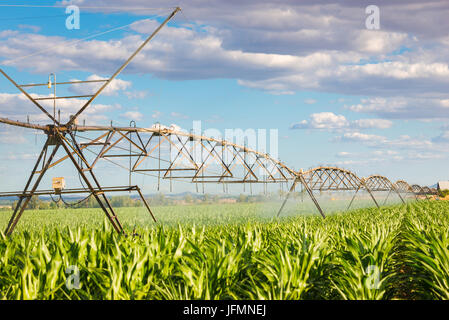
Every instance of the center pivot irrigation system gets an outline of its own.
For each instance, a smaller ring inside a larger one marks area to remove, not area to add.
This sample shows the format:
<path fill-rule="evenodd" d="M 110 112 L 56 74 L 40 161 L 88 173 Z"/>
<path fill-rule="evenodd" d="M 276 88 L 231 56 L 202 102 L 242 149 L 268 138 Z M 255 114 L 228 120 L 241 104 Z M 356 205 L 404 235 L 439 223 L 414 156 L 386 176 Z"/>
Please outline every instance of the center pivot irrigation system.
<path fill-rule="evenodd" d="M 78 118 L 144 47 L 181 9 L 176 8 L 109 79 L 97 80 L 62 82 L 56 83 L 55 76 L 53 85 L 66 85 L 99 82 L 101 86 L 93 95 L 34 98 L 25 89 L 30 87 L 51 86 L 51 82 L 39 84 L 18 84 L 0 69 L 1 73 L 37 107 L 51 120 L 52 124 L 41 125 L 0 118 L 0 123 L 41 131 L 47 136 L 46 141 L 22 192 L 0 192 L 0 197 L 11 197 L 16 195 L 19 199 L 5 231 L 6 235 L 10 236 L 33 196 L 49 195 L 61 197 L 68 194 L 86 194 L 94 197 L 116 231 L 126 234 L 106 194 L 114 192 L 136 192 L 155 222 L 156 220 L 139 187 L 131 184 L 131 173 L 156 176 L 159 186 L 161 179 L 169 179 L 171 188 L 171 181 L 180 180 L 188 181 L 203 186 L 207 183 L 223 184 L 224 189 L 230 184 L 260 184 L 277 183 L 281 185 L 293 183 L 278 213 L 279 216 L 287 200 L 298 184 L 305 189 L 323 217 L 325 215 L 312 191 L 356 191 L 349 207 L 360 190 L 367 191 L 378 208 L 378 203 L 374 196 L 375 191 L 386 191 L 397 194 L 401 200 L 405 203 L 402 195 L 411 194 L 415 197 L 436 194 L 436 190 L 416 185 L 411 186 L 402 180 L 392 183 L 385 177 L 376 175 L 365 178 L 360 178 L 350 171 L 334 167 L 319 167 L 305 171 L 296 172 L 269 155 L 225 140 L 217 139 L 157 125 L 150 128 L 139 128 L 134 125 L 127 127 L 103 126 L 78 126 Z M 102 187 L 94 172 L 94 168 L 100 159 L 124 167 L 116 162 L 119 158 L 129 160 L 129 166 L 130 182 L 128 186 Z M 78 172 L 83 188 L 65 189 L 63 178 L 53 178 L 53 190 L 38 190 L 39 185 L 48 170 L 66 161 L 70 161 Z M 82 98 L 88 98 L 76 114 L 70 117 L 68 123 L 61 123 L 60 118 L 56 120 L 56 108 L 50 113 L 38 101 L 43 100 L 53 100 L 55 107 L 57 99 Z M 58 151 L 62 151 L 63 155 L 57 158 Z"/>

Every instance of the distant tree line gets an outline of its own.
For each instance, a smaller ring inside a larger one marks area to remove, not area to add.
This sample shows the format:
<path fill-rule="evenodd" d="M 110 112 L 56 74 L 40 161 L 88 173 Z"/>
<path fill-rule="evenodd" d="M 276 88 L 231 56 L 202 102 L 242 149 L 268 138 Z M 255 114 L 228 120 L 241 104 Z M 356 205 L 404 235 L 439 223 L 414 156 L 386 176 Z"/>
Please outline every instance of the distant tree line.
<path fill-rule="evenodd" d="M 287 192 L 279 191 L 266 194 L 259 194 L 255 195 L 241 194 L 237 196 L 226 196 L 215 194 L 192 195 L 188 193 L 181 197 L 172 197 L 159 193 L 146 199 L 151 206 L 163 206 L 181 204 L 211 204 L 218 203 L 222 200 L 231 199 L 236 202 L 241 203 L 254 203 L 283 198 Z M 94 196 L 91 196 L 82 202 L 81 199 L 64 199 L 64 202 L 57 196 L 52 199 L 42 199 L 37 196 L 33 196 L 30 201 L 27 209 L 36 210 L 48 210 L 64 208 L 98 208 L 100 207 Z M 136 198 L 125 195 L 113 196 L 108 198 L 112 206 L 116 208 L 125 207 L 141 207 L 143 204 L 140 198 Z M 297 198 L 301 196 L 301 192 L 293 192 L 291 198 Z M 18 200 L 12 204 L 12 209 L 17 206 Z M 10 208 L 2 208 L 8 210 Z"/>
<path fill-rule="evenodd" d="M 53 199 L 56 201 L 50 200 L 43 200 L 37 196 L 33 196 L 30 201 L 28 205 L 27 209 L 36 210 L 47 210 L 63 208 L 98 208 L 100 207 L 94 196 L 91 196 L 84 201 L 70 199 L 70 200 L 64 198 L 65 202 L 57 198 Z M 138 199 L 134 199 L 128 196 L 114 196 L 108 198 L 110 202 L 113 207 L 138 207 L 143 206 L 142 202 Z M 13 209 L 17 206 L 18 201 L 15 201 L 12 206 Z"/>

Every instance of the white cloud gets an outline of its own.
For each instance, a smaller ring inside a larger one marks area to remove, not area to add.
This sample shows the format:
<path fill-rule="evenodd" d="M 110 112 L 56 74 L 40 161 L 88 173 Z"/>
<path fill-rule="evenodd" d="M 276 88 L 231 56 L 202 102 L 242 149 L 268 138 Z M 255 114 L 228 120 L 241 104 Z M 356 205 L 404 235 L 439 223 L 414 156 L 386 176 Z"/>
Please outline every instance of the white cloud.
<path fill-rule="evenodd" d="M 169 128 L 170 130 L 181 131 L 183 130 L 182 127 L 181 127 L 178 125 L 174 124 L 170 124 Z"/>
<path fill-rule="evenodd" d="M 4 31 L 0 31 L 0 38 L 5 38 L 17 35 L 18 33 L 19 35 L 19 31 L 15 30 L 2 30 Z"/>
<path fill-rule="evenodd" d="M 362 119 L 351 121 L 347 120 L 345 116 L 341 115 L 337 115 L 331 112 L 323 112 L 319 113 L 315 113 L 310 115 L 310 120 L 303 120 L 295 124 L 291 125 L 290 129 L 316 129 L 332 131 L 346 129 L 344 130 L 359 129 L 369 129 L 373 128 L 378 129 L 386 129 L 391 127 L 393 123 L 391 121 L 383 119 Z"/>
<path fill-rule="evenodd" d="M 289 128 L 293 129 L 324 129 L 329 130 L 345 128 L 349 127 L 349 121 L 342 115 L 337 115 L 331 112 L 322 112 L 320 113 L 315 113 L 310 115 L 310 120 L 302 120 L 301 122 L 294 124 Z"/>
<path fill-rule="evenodd" d="M 426 140 L 425 138 L 416 137 L 414 138 L 407 135 L 400 135 L 399 138 L 387 141 L 386 144 L 387 146 L 395 148 L 417 149 L 431 149 L 435 147 L 436 147 L 430 140 Z"/>
<path fill-rule="evenodd" d="M 439 41 L 436 49 L 427 49 L 412 39 L 411 35 L 402 28 L 384 27 L 388 16 L 383 10 L 382 21 L 382 30 L 374 31 L 360 28 L 360 16 L 364 17 L 363 11 L 351 6 L 324 3 L 318 6 L 306 2 L 300 5 L 289 1 L 283 1 L 280 7 L 269 1 L 260 6 L 242 4 L 244 8 L 239 8 L 240 15 L 231 14 L 237 9 L 232 3 L 220 4 L 207 8 L 198 8 L 197 3 L 188 1 L 183 9 L 186 13 L 191 7 L 195 13 L 189 25 L 180 23 L 175 27 L 167 25 L 132 62 L 123 72 L 128 73 L 148 73 L 165 79 L 195 79 L 228 78 L 237 79 L 240 85 L 267 91 L 273 94 L 292 94 L 298 91 L 311 90 L 373 96 L 388 95 L 407 96 L 411 92 L 415 95 L 430 91 L 448 96 L 446 90 L 449 80 L 448 44 Z M 7 60 L 3 62 L 36 72 L 49 72 L 55 69 L 85 71 L 97 74 L 111 74 L 133 53 L 137 46 L 158 24 L 155 20 L 144 19 L 133 24 L 130 29 L 140 34 L 128 34 L 121 39 L 99 40 L 87 40 L 74 43 L 66 43 L 63 37 L 48 36 L 22 33 L 0 37 L 0 55 Z M 415 49 L 399 54 L 390 54 L 406 46 Z M 25 59 L 16 59 L 42 50 L 46 51 Z M 401 8 L 401 15 L 405 11 L 414 12 L 414 8 Z M 133 0 L 134 5 L 143 6 L 143 2 Z M 130 10 L 137 14 L 144 12 Z M 443 14 L 439 10 L 433 14 Z M 207 15 L 198 13 L 206 11 Z M 47 49 L 56 45 L 51 51 Z"/>
<path fill-rule="evenodd" d="M 380 143 L 384 143 L 386 142 L 386 138 L 382 136 L 370 134 L 365 134 L 358 132 L 349 132 L 344 134 L 340 137 L 341 141 L 350 142 L 360 142 L 372 144 L 372 143 L 376 143 L 376 144 Z"/>
<path fill-rule="evenodd" d="M 410 159 L 417 160 L 429 160 L 446 158 L 447 156 L 447 155 L 439 153 L 430 153 L 414 152 L 410 152 L 407 157 Z"/>
<path fill-rule="evenodd" d="M 3 117 L 26 122 L 29 115 L 30 122 L 46 124 L 51 120 L 25 96 L 21 93 L 16 94 L 4 93 L 0 93 L 0 105 L 2 105 L 0 112 L 0 116 Z M 107 120 L 109 111 L 120 109 L 121 107 L 119 104 L 109 105 L 94 103 L 87 108 L 80 117 L 80 120 L 85 119 L 88 124 L 98 124 L 98 121 Z M 69 116 L 74 114 L 88 101 L 84 99 L 60 99 L 62 100 L 57 100 L 56 109 L 61 111 L 61 121 L 65 122 L 69 120 Z M 53 114 L 53 100 L 41 100 L 40 103 L 50 114 Z M 52 97 L 47 95 L 42 95 L 32 94 L 32 97 L 36 98 L 43 97 Z"/>
<path fill-rule="evenodd" d="M 381 129 L 385 129 L 389 128 L 393 125 L 392 121 L 384 119 L 360 119 L 353 121 L 353 123 L 354 127 L 362 129 L 373 128 Z"/>
<path fill-rule="evenodd" d="M 347 106 L 345 108 L 354 112 L 363 113 L 369 113 L 392 119 L 396 118 L 401 119 L 421 119 L 419 120 L 449 118 L 449 99 L 430 97 L 391 97 L 387 98 L 377 97 L 376 98 L 362 99 L 361 103 Z"/>
<path fill-rule="evenodd" d="M 379 157 L 404 157 L 406 152 L 415 154 L 444 153 L 448 153 L 447 148 L 443 145 L 435 143 L 431 140 L 421 137 L 412 137 L 405 134 L 393 139 L 382 136 L 362 133 L 358 132 L 347 132 L 342 135 L 334 137 L 332 140 L 333 142 L 356 143 L 367 146 L 368 147 L 377 149 L 372 154 Z"/>
<path fill-rule="evenodd" d="M 343 66 L 339 68 L 339 72 L 343 75 L 348 72 L 353 72 L 357 73 L 361 76 L 371 76 L 401 80 L 412 79 L 422 79 L 436 77 L 436 78 L 443 77 L 447 77 L 449 74 L 449 69 L 448 64 L 439 62 L 431 63 L 413 63 L 401 61 L 388 61 L 380 63 L 360 65 L 343 67 Z"/>
<path fill-rule="evenodd" d="M 403 33 L 398 33 L 379 30 L 375 31 L 371 30 L 361 29 L 359 33 L 358 37 L 354 40 L 357 47 L 361 52 L 366 52 L 372 54 L 376 54 L 394 51 L 397 48 L 407 40 L 407 34 Z"/>
<path fill-rule="evenodd" d="M 383 118 L 435 117 L 444 109 L 443 117 L 449 117 L 447 88 L 449 84 L 449 38 L 444 31 L 449 25 L 445 18 L 449 13 L 449 8 L 445 2 L 402 4 L 382 3 L 382 30 L 365 30 L 361 24 L 365 15 L 358 5 L 351 4 L 304 1 L 299 2 L 285 0 L 278 2 L 261 0 L 258 4 L 240 3 L 238 9 L 234 2 L 215 2 L 206 8 L 195 1 L 188 0 L 183 3 L 183 10 L 193 20 L 185 21 L 184 15 L 177 15 L 177 26 L 166 25 L 161 31 L 123 72 L 128 73 L 148 73 L 164 79 L 200 79 L 223 78 L 237 79 L 240 85 L 266 91 L 273 94 L 292 94 L 298 91 L 311 90 L 370 96 L 374 99 L 387 99 L 387 107 L 362 103 L 349 108 L 355 111 L 377 113 Z M 0 32 L 0 56 L 13 65 L 34 72 L 47 73 L 56 69 L 85 71 L 97 74 L 110 74 L 130 56 L 141 42 L 158 24 L 155 20 L 144 19 L 135 23 L 130 28 L 139 34 L 126 33 L 125 37 L 106 40 L 87 40 L 76 43 L 67 43 L 65 38 L 58 36 L 47 36 L 7 30 Z M 147 4 L 141 0 L 132 0 L 126 5 L 142 7 Z M 423 104 L 415 99 L 431 94 L 433 98 Z M 145 16 L 149 11 L 127 9 L 137 15 Z M 417 105 L 424 106 L 430 112 L 420 115 Z M 47 50 L 26 59 L 14 60 L 42 50 Z M 409 22 L 409 16 L 420 22 L 413 24 Z M 405 101 L 405 105 L 395 105 L 401 99 Z M 122 5 L 118 0 L 112 0 L 111 4 Z M 128 90 L 127 97 L 135 97 Z M 92 0 L 100 6 L 105 3 Z M 234 15 L 236 9 L 240 15 Z"/>
<path fill-rule="evenodd" d="M 162 78 L 181 79 L 231 78 L 238 79 L 241 85 L 264 90 L 274 94 L 290 94 L 300 90 L 342 90 L 341 84 L 347 89 L 360 85 L 360 77 L 369 77 L 378 76 L 404 79 L 404 74 L 412 73 L 414 77 L 426 78 L 436 74 L 442 77 L 446 75 L 443 63 L 423 64 L 418 67 L 410 62 L 400 61 L 361 65 L 355 65 L 362 59 L 369 59 L 370 55 L 356 49 L 346 50 L 330 49 L 299 53 L 279 53 L 248 51 L 226 47 L 223 34 L 213 28 L 193 29 L 166 26 L 161 32 L 135 59 L 124 72 L 139 73 L 151 73 Z M 129 57 L 144 38 L 139 35 L 129 35 L 119 40 L 88 40 L 70 44 L 65 43 L 66 39 L 59 37 L 50 37 L 33 34 L 19 34 L 0 42 L 0 55 L 6 58 L 5 64 L 13 65 L 39 72 L 49 72 L 54 69 L 67 70 L 82 70 L 97 73 L 111 73 Z M 132 29 L 146 34 L 158 25 L 152 20 L 143 20 L 133 25 Z M 28 55 L 33 52 L 47 49 L 54 46 L 54 50 L 43 52 L 27 59 L 15 60 L 19 57 Z M 329 79 L 339 79 L 342 81 L 329 83 Z"/>
<path fill-rule="evenodd" d="M 72 84 L 69 88 L 70 91 L 75 93 L 81 95 L 95 94 L 101 87 L 105 82 L 94 82 L 92 83 Z M 108 96 L 117 95 L 118 91 L 125 90 L 132 86 L 131 82 L 123 80 L 116 78 L 102 91 L 101 95 Z M 95 74 L 90 76 L 86 79 L 87 81 L 96 80 L 107 80 L 107 78 L 101 77 Z M 80 81 L 77 79 L 71 79 L 71 81 Z"/>
<path fill-rule="evenodd" d="M 401 150 L 401 152 L 385 149 L 387 150 L 376 150 L 372 152 L 358 152 L 354 153 L 344 152 L 340 152 L 336 154 L 336 158 L 345 158 L 345 160 L 336 161 L 336 165 L 352 166 L 353 165 L 372 165 L 377 164 L 382 162 L 386 162 L 390 163 L 392 162 L 417 161 L 422 161 L 447 158 L 449 154 L 430 152 L 425 152 L 413 150 Z"/>
<path fill-rule="evenodd" d="M 141 113 L 137 111 L 129 111 L 120 115 L 123 117 L 127 119 L 132 120 L 138 121 L 142 120 L 144 115 Z"/>

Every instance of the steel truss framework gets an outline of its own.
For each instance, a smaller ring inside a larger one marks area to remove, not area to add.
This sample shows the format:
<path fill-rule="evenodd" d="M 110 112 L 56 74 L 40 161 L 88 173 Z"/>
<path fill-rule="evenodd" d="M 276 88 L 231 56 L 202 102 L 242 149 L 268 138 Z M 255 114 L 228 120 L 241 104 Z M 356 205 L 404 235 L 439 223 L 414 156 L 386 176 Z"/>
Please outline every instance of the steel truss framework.
<path fill-rule="evenodd" d="M 384 191 L 395 192 L 404 203 L 401 193 L 409 192 L 415 195 L 432 194 L 429 187 L 410 186 L 401 180 L 393 184 L 386 177 L 375 175 L 365 178 L 361 178 L 351 171 L 335 167 L 319 167 L 305 171 L 296 172 L 267 154 L 258 152 L 250 148 L 226 141 L 160 127 L 146 128 L 122 127 L 80 126 L 73 125 L 69 127 L 48 125 L 44 126 L 19 122 L 0 118 L 3 123 L 44 131 L 49 137 L 39 157 L 32 174 L 23 192 L 8 192 L 0 194 L 0 196 L 19 196 L 19 202 L 7 227 L 6 234 L 11 233 L 33 195 L 57 194 L 53 191 L 37 191 L 37 186 L 47 170 L 69 160 L 79 172 L 89 189 L 72 189 L 63 191 L 62 194 L 75 193 L 89 193 L 96 198 L 111 223 L 118 232 L 123 233 L 123 229 L 105 194 L 111 192 L 134 191 L 138 193 L 152 217 L 156 220 L 138 186 L 116 187 L 105 188 L 100 185 L 94 174 L 94 169 L 100 159 L 111 161 L 121 158 L 130 160 L 129 173 L 156 173 L 159 178 L 171 180 L 183 179 L 196 184 L 213 183 L 229 184 L 236 183 L 244 184 L 263 183 L 293 183 L 278 213 L 279 217 L 290 195 L 300 183 L 305 189 L 323 217 L 325 215 L 313 192 L 338 191 L 356 191 L 347 209 L 349 209 L 359 191 L 363 190 L 368 192 L 375 205 L 380 207 L 373 192 Z M 56 160 L 57 149 L 62 149 L 66 154 Z M 32 180 L 37 175 L 36 181 L 31 188 Z"/>
<path fill-rule="evenodd" d="M 135 173 L 156 172 L 161 179 L 183 179 L 195 183 L 285 183 L 294 178 L 295 172 L 279 161 L 272 158 L 267 154 L 231 142 L 164 128 L 131 128 L 93 127 L 75 127 L 77 137 L 83 132 L 98 131 L 102 134 L 93 139 L 86 138 L 89 142 L 82 144 L 83 149 L 94 145 L 101 146 L 99 152 L 91 152 L 97 154 L 94 161 L 88 164 L 91 169 L 100 158 L 132 158 L 130 171 Z M 117 149 L 122 151 L 117 153 Z"/>
<path fill-rule="evenodd" d="M 53 122 L 49 126 L 28 126 L 29 128 L 40 129 L 46 134 L 47 139 L 32 171 L 22 192 L 15 193 L 19 199 L 5 231 L 6 236 L 11 235 L 23 213 L 34 195 L 54 194 L 54 191 L 37 191 L 38 187 L 49 168 L 65 160 L 69 159 L 86 185 L 86 189 L 97 201 L 116 231 L 123 234 L 125 232 L 115 212 L 104 192 L 136 191 L 144 203 L 150 214 L 154 217 L 140 190 L 137 186 L 124 188 L 117 187 L 105 188 L 101 186 L 95 174 L 84 153 L 84 147 L 77 141 L 76 132 L 76 125 L 78 117 L 84 112 L 101 93 L 121 72 L 131 61 L 180 10 L 178 6 L 115 72 L 110 78 L 103 80 L 61 82 L 57 84 L 55 76 L 53 85 L 81 84 L 93 82 L 101 83 L 100 87 L 93 95 L 56 97 L 55 93 L 53 97 L 35 98 L 25 88 L 44 86 L 48 83 L 38 84 L 18 84 L 0 68 L 0 73 L 7 79 Z M 54 107 L 53 114 L 40 104 L 40 100 L 53 100 L 55 105 L 57 100 L 75 99 L 81 97 L 88 98 L 75 115 L 70 117 L 68 123 L 62 124 L 60 118 L 56 120 L 56 108 Z M 26 124 L 22 124 L 5 119 L 0 119 L 2 123 L 27 127 Z M 65 157 L 53 162 L 58 150 L 63 150 Z M 10 196 L 12 193 L 7 193 L 0 196 Z M 49 87 L 53 84 L 49 81 Z M 104 147 L 108 146 L 105 142 Z M 77 190 L 68 190 L 73 192 Z"/>
<path fill-rule="evenodd" d="M 406 193 L 404 194 L 410 193 L 414 194 L 413 189 L 406 181 L 402 180 L 399 180 L 395 182 L 396 189 L 401 193 Z"/>
<path fill-rule="evenodd" d="M 326 217 L 322 209 L 312 191 L 344 191 L 359 190 L 360 186 L 364 185 L 364 181 L 350 171 L 335 167 L 318 167 L 305 171 L 300 171 L 293 183 L 278 213 L 279 217 L 290 195 L 294 190 L 297 184 L 300 183 L 307 192 L 322 216 Z M 376 200 L 372 197 L 375 203 L 377 204 Z M 371 191 L 370 194 L 372 196 Z"/>
<path fill-rule="evenodd" d="M 372 191 L 388 191 L 388 194 L 384 201 L 383 205 L 384 204 L 386 203 L 389 197 L 392 192 L 396 193 L 402 202 L 405 204 L 405 202 L 401 194 L 398 190 L 395 184 L 392 183 L 389 179 L 384 176 L 378 175 L 372 175 L 367 178 L 366 179 L 366 187 L 370 189 Z"/>
<path fill-rule="evenodd" d="M 130 57 L 109 79 L 101 80 L 62 82 L 54 84 L 62 85 L 77 83 L 100 82 L 102 87 L 94 94 L 81 97 L 89 98 L 65 125 L 57 118 L 54 110 L 53 115 L 40 104 L 39 100 L 80 98 L 81 96 L 74 96 L 46 98 L 34 98 L 24 89 L 30 87 L 44 86 L 48 84 L 29 84 L 19 85 L 2 70 L 0 72 L 37 107 L 52 121 L 51 125 L 40 125 L 20 122 L 0 117 L 0 123 L 41 131 L 46 135 L 47 139 L 23 190 L 19 192 L 8 192 L 0 193 L 0 197 L 18 196 L 19 200 L 4 233 L 10 236 L 33 196 L 48 195 L 80 194 L 86 193 L 94 197 L 117 233 L 126 234 L 106 194 L 113 192 L 136 192 L 151 216 L 156 221 L 154 216 L 139 187 L 131 184 L 131 173 L 156 175 L 159 184 L 161 179 L 176 180 L 186 180 L 197 185 L 209 183 L 227 184 L 266 184 L 271 183 L 292 184 L 278 213 L 278 217 L 290 195 L 299 183 L 305 189 L 323 217 L 325 215 L 313 193 L 315 191 L 356 191 L 348 207 L 350 207 L 359 190 L 366 190 L 378 208 L 379 206 L 373 192 L 382 191 L 395 192 L 404 203 L 401 193 L 412 193 L 416 195 L 432 194 L 432 189 L 415 185 L 410 187 L 404 180 L 393 184 L 385 177 L 376 175 L 363 179 L 350 171 L 335 167 L 319 167 L 305 171 L 297 172 L 265 153 L 259 152 L 245 145 L 155 125 L 151 128 L 100 126 L 78 126 L 77 119 L 143 48 L 181 8 L 176 8 L 165 20 L 139 47 Z M 52 190 L 37 190 L 48 170 L 65 162 L 69 162 L 75 167 L 86 188 L 63 190 L 59 192 Z M 103 187 L 93 171 L 99 160 L 105 160 L 119 165 L 130 171 L 130 186 L 120 187 Z M 58 152 L 64 154 L 57 158 Z M 123 161 L 128 161 L 125 167 Z M 122 164 L 115 163 L 121 160 Z"/>
<path fill-rule="evenodd" d="M 324 167 L 320 166 L 306 171 L 302 171 L 298 172 L 287 195 L 284 200 L 278 213 L 280 215 L 289 197 L 299 183 L 304 187 L 320 213 L 324 219 L 325 215 L 312 191 L 355 191 L 355 192 L 347 208 L 350 208 L 359 191 L 363 190 L 367 192 L 377 207 L 380 208 L 379 204 L 374 195 L 374 192 L 387 191 L 388 194 L 383 203 L 384 206 L 391 193 L 395 193 L 405 205 L 405 201 L 401 193 L 417 195 L 429 195 L 436 194 L 436 190 L 433 190 L 427 187 L 421 187 L 417 185 L 411 186 L 402 179 L 393 184 L 388 178 L 380 175 L 372 175 L 366 178 L 361 178 L 351 171 L 335 167 Z"/>
<path fill-rule="evenodd" d="M 426 186 L 424 186 L 422 187 L 416 184 L 415 184 L 410 187 L 410 188 L 414 195 L 417 196 L 419 195 L 422 196 L 436 195 L 438 194 L 438 190 L 435 188 L 430 188 Z"/>

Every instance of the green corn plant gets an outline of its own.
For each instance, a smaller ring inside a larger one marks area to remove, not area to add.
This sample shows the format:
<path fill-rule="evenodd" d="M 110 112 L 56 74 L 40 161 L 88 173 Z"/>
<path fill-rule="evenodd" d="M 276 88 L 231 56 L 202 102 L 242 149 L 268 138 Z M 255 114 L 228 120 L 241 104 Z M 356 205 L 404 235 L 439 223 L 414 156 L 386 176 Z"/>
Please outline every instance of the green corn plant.
<path fill-rule="evenodd" d="M 406 253 L 405 260 L 406 265 L 418 275 L 418 280 L 420 283 L 419 290 L 422 298 L 449 299 L 449 234 L 448 227 L 449 227 L 447 207 L 440 204 L 433 208 L 430 204 L 426 204 L 418 210 L 411 212 L 405 225 L 404 240 L 403 240 Z"/>
<path fill-rule="evenodd" d="M 67 211 L 36 213 L 27 214 L 16 233 L 10 239 L 0 233 L 0 299 L 385 299 L 397 297 L 397 292 L 413 288 L 418 298 L 449 299 L 449 281 L 448 202 L 422 201 L 404 206 L 392 206 L 379 209 L 360 209 L 349 212 L 331 214 L 324 220 L 319 216 L 291 214 L 283 219 L 273 219 L 264 209 L 252 204 L 231 206 L 188 206 L 184 216 L 174 207 L 164 207 L 164 225 L 153 225 L 150 217 L 139 216 L 137 209 L 122 209 L 119 214 L 125 217 L 124 227 L 134 227 L 137 215 L 141 224 L 137 237 L 117 235 L 104 218 L 92 209 L 77 211 L 79 222 L 65 221 Z M 66 272 L 71 265 L 79 269 L 80 288 L 70 290 L 66 284 L 69 276 Z M 413 282 L 414 286 L 402 286 L 405 280 Z M 7 220 L 0 214 L 0 221 Z M 52 221 L 45 225 L 45 219 Z"/>

